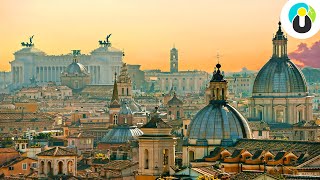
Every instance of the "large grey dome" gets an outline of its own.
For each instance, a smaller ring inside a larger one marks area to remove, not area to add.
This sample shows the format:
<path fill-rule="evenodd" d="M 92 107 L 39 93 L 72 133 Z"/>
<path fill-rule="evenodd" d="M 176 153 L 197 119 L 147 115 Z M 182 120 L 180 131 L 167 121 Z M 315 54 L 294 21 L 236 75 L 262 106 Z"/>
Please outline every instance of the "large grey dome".
<path fill-rule="evenodd" d="M 72 74 L 76 74 L 80 75 L 84 74 L 88 74 L 87 70 L 82 64 L 75 62 L 72 63 L 66 68 L 65 73 Z"/>
<path fill-rule="evenodd" d="M 248 124 L 247 120 L 233 107 L 227 103 L 219 103 L 211 101 L 209 105 L 208 105 L 197 113 L 195 117 L 191 122 L 190 126 L 189 126 L 187 135 L 189 140 L 188 144 L 201 145 L 232 145 L 237 139 L 242 138 L 252 138 L 251 131 Z"/>
<path fill-rule="evenodd" d="M 307 93 L 307 87 L 305 78 L 303 74 L 300 70 L 290 59 L 286 58 L 273 58 L 265 64 L 259 72 L 255 80 L 253 87 L 253 96 L 258 94 L 265 95 L 269 94 L 262 94 L 263 93 L 277 93 Z"/>
<path fill-rule="evenodd" d="M 125 125 L 121 126 L 117 126 L 112 129 L 101 139 L 101 143 L 112 144 L 122 144 L 127 143 L 130 141 L 134 140 L 139 136 L 143 135 L 143 133 L 140 129 L 135 126 L 132 126 Z"/>

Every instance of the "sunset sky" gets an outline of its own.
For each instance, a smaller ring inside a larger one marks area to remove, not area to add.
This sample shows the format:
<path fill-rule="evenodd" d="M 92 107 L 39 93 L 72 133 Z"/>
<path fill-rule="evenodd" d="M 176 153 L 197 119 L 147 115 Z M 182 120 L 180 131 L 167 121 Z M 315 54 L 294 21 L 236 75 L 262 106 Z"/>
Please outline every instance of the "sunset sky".
<path fill-rule="evenodd" d="M 226 71 L 238 71 L 243 67 L 258 70 L 269 60 L 272 52 L 272 36 L 276 31 L 281 9 L 287 0 L 177 0 L 23 0 L 0 0 L 0 37 L 1 41 L 0 50 L 0 71 L 11 69 L 9 62 L 14 59 L 13 53 L 21 48 L 20 42 L 27 41 L 29 36 L 34 35 L 35 46 L 48 54 L 67 54 L 73 49 L 81 49 L 81 52 L 87 54 L 98 47 L 98 40 L 104 39 L 107 34 L 113 33 L 110 39 L 114 47 L 124 50 L 126 55 L 124 61 L 130 64 L 141 64 L 143 69 L 160 69 L 165 71 L 169 70 L 169 52 L 174 43 L 179 52 L 180 70 L 196 69 L 200 70 L 211 71 L 216 63 L 216 52 L 220 51 L 222 68 Z M 309 47 L 320 39 L 320 32 L 315 36 L 306 40 L 297 40 L 289 37 L 289 52 L 296 50 L 299 44 L 304 43 Z"/>

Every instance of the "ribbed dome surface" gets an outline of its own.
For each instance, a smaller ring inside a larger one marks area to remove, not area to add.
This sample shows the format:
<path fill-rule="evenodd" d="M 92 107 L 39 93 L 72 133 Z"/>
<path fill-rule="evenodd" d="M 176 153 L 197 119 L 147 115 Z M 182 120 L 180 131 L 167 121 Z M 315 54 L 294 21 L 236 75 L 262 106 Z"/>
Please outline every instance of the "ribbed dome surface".
<path fill-rule="evenodd" d="M 223 141 L 234 142 L 240 138 L 251 138 L 251 131 L 248 124 L 247 120 L 233 107 L 226 103 L 220 103 L 212 102 L 197 113 L 194 119 L 192 120 L 188 130 L 188 138 L 195 140 L 204 142 L 204 141 L 210 145 L 221 145 Z"/>
<path fill-rule="evenodd" d="M 259 72 L 255 80 L 253 87 L 253 95 L 256 93 L 303 93 L 307 92 L 307 87 L 305 78 L 303 74 L 300 70 L 290 59 L 286 58 L 287 59 L 281 58 L 273 58 L 267 62 L 262 68 Z"/>
<path fill-rule="evenodd" d="M 82 64 L 75 62 L 72 63 L 66 68 L 65 72 L 69 74 L 80 74 L 78 75 L 84 74 L 88 74 L 87 70 Z"/>
<path fill-rule="evenodd" d="M 122 126 L 117 126 L 110 130 L 101 140 L 102 143 L 113 144 L 120 144 L 127 143 L 135 139 L 139 136 L 143 135 L 143 133 L 140 129 L 135 126 L 132 126 L 124 125 Z"/>

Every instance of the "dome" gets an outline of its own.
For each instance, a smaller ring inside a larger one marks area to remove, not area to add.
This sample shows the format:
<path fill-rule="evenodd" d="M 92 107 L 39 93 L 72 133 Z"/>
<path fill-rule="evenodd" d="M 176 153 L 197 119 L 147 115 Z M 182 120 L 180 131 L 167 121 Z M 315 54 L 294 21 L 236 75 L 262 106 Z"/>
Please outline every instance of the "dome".
<path fill-rule="evenodd" d="M 65 73 L 70 74 L 88 74 L 87 70 L 82 64 L 75 62 L 72 63 L 66 68 Z"/>
<path fill-rule="evenodd" d="M 187 136 L 189 140 L 188 144 L 201 145 L 232 145 L 237 139 L 242 138 L 252 138 L 251 131 L 248 124 L 247 120 L 233 107 L 227 103 L 218 103 L 212 100 L 208 105 L 198 112 L 195 117 L 191 122 L 190 127 L 189 125 Z"/>
<path fill-rule="evenodd" d="M 127 143 L 130 141 L 134 140 L 139 136 L 143 135 L 143 133 L 140 129 L 135 126 L 132 126 L 125 125 L 121 126 L 117 126 L 112 129 L 101 139 L 101 143 L 112 144 L 122 144 Z"/>
<path fill-rule="evenodd" d="M 307 87 L 305 78 L 303 74 L 300 70 L 290 59 L 273 58 L 265 64 L 259 72 L 255 80 L 253 87 L 253 94 L 269 95 L 264 93 L 307 93 Z"/>

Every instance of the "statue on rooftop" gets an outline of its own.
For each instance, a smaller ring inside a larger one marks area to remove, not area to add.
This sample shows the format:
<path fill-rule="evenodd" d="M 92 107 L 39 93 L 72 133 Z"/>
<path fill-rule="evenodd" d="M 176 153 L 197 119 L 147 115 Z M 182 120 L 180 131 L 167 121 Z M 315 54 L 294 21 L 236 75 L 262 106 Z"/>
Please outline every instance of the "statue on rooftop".
<path fill-rule="evenodd" d="M 29 36 L 29 42 L 23 42 L 20 44 L 24 47 L 30 47 L 34 46 L 33 40 L 34 36 L 33 34 L 30 38 Z"/>
<path fill-rule="evenodd" d="M 107 35 L 106 40 L 107 43 L 109 43 L 109 39 L 112 34 L 108 34 L 110 35 Z"/>
<path fill-rule="evenodd" d="M 106 37 L 106 40 L 103 41 L 101 40 L 98 41 L 100 46 L 106 47 L 110 47 L 111 45 L 111 41 L 110 43 L 109 39 L 112 34 L 108 34 Z"/>

